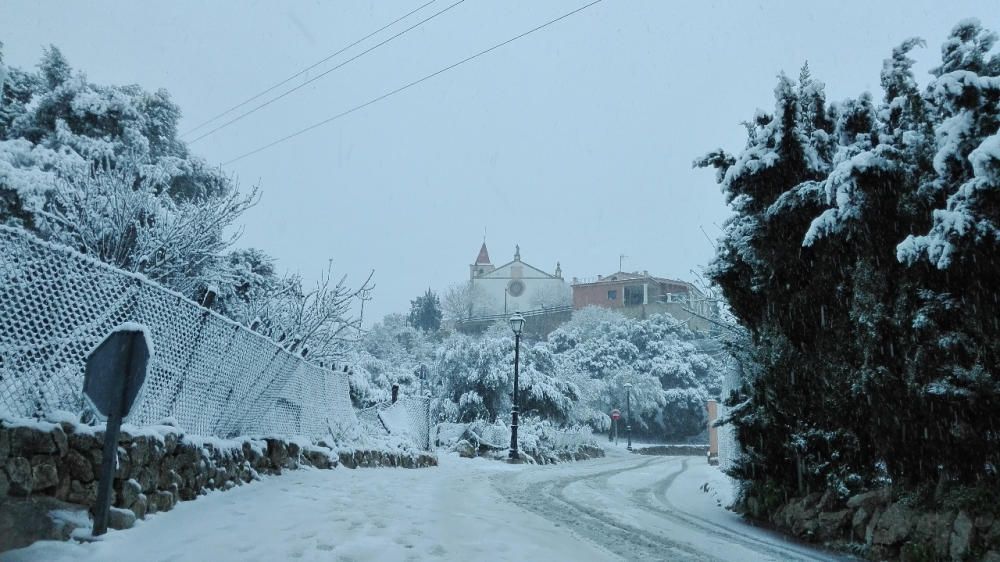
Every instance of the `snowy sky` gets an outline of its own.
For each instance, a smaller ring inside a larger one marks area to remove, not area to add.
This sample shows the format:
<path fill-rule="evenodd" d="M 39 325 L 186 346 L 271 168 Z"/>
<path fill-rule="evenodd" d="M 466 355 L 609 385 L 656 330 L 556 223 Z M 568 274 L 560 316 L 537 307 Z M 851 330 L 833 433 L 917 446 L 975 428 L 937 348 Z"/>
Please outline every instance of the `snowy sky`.
<path fill-rule="evenodd" d="M 439 290 L 466 279 L 485 232 L 494 264 L 509 261 L 518 242 L 524 261 L 550 271 L 561 261 L 566 279 L 613 272 L 625 253 L 624 268 L 683 278 L 707 263 L 714 250 L 701 229 L 714 239 L 727 212 L 711 171 L 691 170 L 691 160 L 714 146 L 737 150 L 745 139 L 740 123 L 760 107 L 770 110 L 776 73 L 783 70 L 795 77 L 805 59 L 833 101 L 878 88 L 881 62 L 900 41 L 914 35 L 927 39 L 929 48 L 916 51 L 919 78 L 938 60 L 940 43 L 957 20 L 972 15 L 1000 30 L 1000 1 L 689 2 L 605 0 L 579 14 L 403 92 L 261 153 L 227 166 L 245 184 L 262 183 L 263 201 L 247 214 L 242 245 L 260 247 L 279 259 L 279 266 L 314 280 L 329 261 L 356 283 L 376 270 L 375 300 L 366 307 L 366 320 L 408 310 L 409 300 L 429 287 Z M 180 128 L 184 132 L 428 1 L 306 2 L 185 1 L 167 2 L 4 0 L 0 12 L 0 35 L 9 65 L 34 66 L 44 44 L 53 43 L 94 82 L 168 89 L 185 114 Z M 444 14 L 191 147 L 212 163 L 221 163 L 396 88 L 583 5 L 588 0 L 510 1 L 468 0 Z M 310 77 L 456 1 L 438 0 L 398 25 L 309 73 Z"/>

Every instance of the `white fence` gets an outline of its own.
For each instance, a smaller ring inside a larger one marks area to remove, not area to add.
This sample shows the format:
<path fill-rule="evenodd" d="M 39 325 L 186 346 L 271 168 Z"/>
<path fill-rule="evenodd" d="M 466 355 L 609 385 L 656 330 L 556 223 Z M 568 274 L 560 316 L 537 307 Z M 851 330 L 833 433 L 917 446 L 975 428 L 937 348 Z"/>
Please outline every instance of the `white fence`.
<path fill-rule="evenodd" d="M 115 326 L 125 322 L 141 323 L 149 329 L 154 349 L 144 388 L 127 421 L 138 425 L 155 423 L 170 417 L 189 433 L 225 437 L 241 435 L 338 435 L 359 423 L 349 397 L 348 375 L 344 369 L 329 370 L 310 363 L 280 347 L 271 340 L 147 280 L 102 263 L 64 247 L 48 244 L 22 231 L 0 225 L 0 411 L 17 416 L 33 416 L 56 410 L 80 411 L 83 407 L 82 392 L 84 365 L 87 355 Z"/>

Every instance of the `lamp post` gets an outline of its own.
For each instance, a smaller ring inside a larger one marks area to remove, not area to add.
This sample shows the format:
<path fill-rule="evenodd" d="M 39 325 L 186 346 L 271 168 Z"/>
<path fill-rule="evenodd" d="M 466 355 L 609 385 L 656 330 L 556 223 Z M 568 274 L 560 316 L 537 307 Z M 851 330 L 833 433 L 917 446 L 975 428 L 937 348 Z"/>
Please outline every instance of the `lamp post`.
<path fill-rule="evenodd" d="M 626 414 L 627 418 L 626 422 L 627 444 L 627 450 L 632 451 L 631 438 L 631 421 L 630 398 L 630 392 L 632 387 L 632 383 L 625 383 L 624 387 L 626 390 L 626 402 L 627 410 Z"/>
<path fill-rule="evenodd" d="M 519 346 L 520 338 L 525 320 L 520 314 L 516 313 L 508 319 L 515 336 L 514 377 L 512 416 L 511 435 L 511 442 L 509 456 L 510 462 L 517 462 L 519 459 L 517 441 L 518 417 L 519 413 L 518 396 L 519 354 Z"/>

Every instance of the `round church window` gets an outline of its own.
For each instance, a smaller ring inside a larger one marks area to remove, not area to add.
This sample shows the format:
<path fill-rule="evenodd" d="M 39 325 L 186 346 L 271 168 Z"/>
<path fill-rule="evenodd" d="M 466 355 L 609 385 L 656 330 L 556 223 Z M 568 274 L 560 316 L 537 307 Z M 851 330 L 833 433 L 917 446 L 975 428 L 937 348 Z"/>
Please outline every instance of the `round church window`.
<path fill-rule="evenodd" d="M 508 294 L 514 297 L 518 297 L 522 295 L 525 289 L 524 281 L 518 280 L 511 280 L 508 285 Z"/>

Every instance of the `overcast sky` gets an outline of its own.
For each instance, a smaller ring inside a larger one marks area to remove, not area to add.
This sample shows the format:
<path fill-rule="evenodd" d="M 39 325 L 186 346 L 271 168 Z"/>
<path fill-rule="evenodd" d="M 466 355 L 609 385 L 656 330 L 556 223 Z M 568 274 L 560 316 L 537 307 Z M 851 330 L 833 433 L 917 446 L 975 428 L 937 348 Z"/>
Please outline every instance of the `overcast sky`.
<path fill-rule="evenodd" d="M 625 253 L 624 269 L 688 279 L 711 259 L 714 239 L 728 214 L 712 172 L 691 169 L 691 160 L 714 147 L 738 150 L 744 142 L 742 122 L 758 108 L 772 109 L 776 73 L 795 75 L 806 59 L 832 101 L 878 89 L 881 63 L 894 46 L 911 35 L 926 38 L 929 47 L 916 51 L 918 78 L 938 61 L 941 41 L 957 20 L 974 15 L 992 29 L 1000 29 L 1000 1 L 736 2 L 604 1 L 552 26 L 325 126 L 225 167 L 247 185 L 260 182 L 264 198 L 246 216 L 242 245 L 259 247 L 279 259 L 279 267 L 315 279 L 328 261 L 357 284 L 374 268 L 377 287 L 365 320 L 408 310 L 409 300 L 428 287 L 441 291 L 467 277 L 485 233 L 494 264 L 511 260 L 516 242 L 526 262 L 551 272 L 560 260 L 566 279 L 612 273 Z M 345 2 L 143 2 L 4 0 L 0 6 L 0 32 L 8 65 L 33 66 L 45 44 L 53 43 L 93 82 L 168 89 L 183 111 L 182 132 L 394 20 L 428 0 Z M 585 4 L 588 0 L 468 1 L 268 107 L 191 146 L 191 150 L 218 164 L 373 98 Z M 398 25 L 290 83 L 295 85 L 456 1 L 438 0 Z"/>

